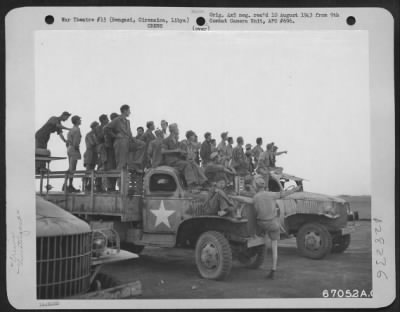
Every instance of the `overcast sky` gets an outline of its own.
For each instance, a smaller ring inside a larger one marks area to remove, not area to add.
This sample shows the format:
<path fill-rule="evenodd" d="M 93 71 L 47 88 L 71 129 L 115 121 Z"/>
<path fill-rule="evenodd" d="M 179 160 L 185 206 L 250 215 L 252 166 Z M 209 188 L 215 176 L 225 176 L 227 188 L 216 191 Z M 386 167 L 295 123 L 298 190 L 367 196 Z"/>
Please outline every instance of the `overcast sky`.
<path fill-rule="evenodd" d="M 305 190 L 329 194 L 370 194 L 370 133 L 368 51 L 368 33 L 359 31 L 331 31 L 207 32 L 83 31 L 43 31 L 35 34 L 35 112 L 36 129 L 40 128 L 50 116 L 59 115 L 65 110 L 82 117 L 82 134 L 81 153 L 85 152 L 84 135 L 90 130 L 89 125 L 103 113 L 119 112 L 121 104 L 130 104 L 132 113 L 130 117 L 133 132 L 151 119 L 158 125 L 161 119 L 179 123 L 182 140 L 187 130 L 194 130 L 202 141 L 204 132 L 210 131 L 219 142 L 221 131 L 228 131 L 232 137 L 243 136 L 246 143 L 254 144 L 258 135 L 264 139 L 264 145 L 272 141 L 282 150 L 288 150 L 288 154 L 277 157 L 277 165 L 285 167 L 285 172 L 306 178 Z M 48 146 L 54 156 L 66 156 L 66 147 L 57 135 L 53 133 Z M 63 170 L 68 168 L 67 160 L 51 163 L 52 170 Z M 81 160 L 77 169 L 84 169 Z M 70 118 L 64 125 L 71 127 Z"/>

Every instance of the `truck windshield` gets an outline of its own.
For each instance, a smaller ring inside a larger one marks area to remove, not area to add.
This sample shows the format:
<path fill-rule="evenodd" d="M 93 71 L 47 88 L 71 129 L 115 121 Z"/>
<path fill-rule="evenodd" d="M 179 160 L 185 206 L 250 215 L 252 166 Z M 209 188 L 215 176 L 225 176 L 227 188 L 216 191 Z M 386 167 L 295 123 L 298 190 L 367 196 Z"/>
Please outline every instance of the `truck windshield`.
<path fill-rule="evenodd" d="M 150 178 L 150 191 L 153 192 L 175 192 L 177 188 L 177 185 L 175 180 L 174 177 L 168 174 L 162 173 L 154 173 Z"/>

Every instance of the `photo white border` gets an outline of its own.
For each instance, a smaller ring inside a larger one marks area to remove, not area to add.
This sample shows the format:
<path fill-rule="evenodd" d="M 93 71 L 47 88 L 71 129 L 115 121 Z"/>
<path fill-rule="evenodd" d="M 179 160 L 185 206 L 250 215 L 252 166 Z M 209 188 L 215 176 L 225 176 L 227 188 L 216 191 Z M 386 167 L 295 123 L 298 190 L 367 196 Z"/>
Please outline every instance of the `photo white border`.
<path fill-rule="evenodd" d="M 375 308 L 389 305 L 394 299 L 396 294 L 395 273 L 395 217 L 394 194 L 395 160 L 394 69 L 394 23 L 392 15 L 386 10 L 379 8 L 307 8 L 307 12 L 338 12 L 341 18 L 335 19 L 308 20 L 304 19 L 294 24 L 255 25 L 251 24 L 213 24 L 207 31 L 223 31 L 244 30 L 257 31 L 280 30 L 367 30 L 369 34 L 369 51 L 371 135 L 372 258 L 374 297 L 371 299 L 340 298 L 336 299 L 321 298 L 268 299 L 214 299 L 146 300 L 36 300 L 36 284 L 35 241 L 35 183 L 32 177 L 34 173 L 34 142 L 32 135 L 35 129 L 34 112 L 35 87 L 34 74 L 34 34 L 36 30 L 123 29 L 145 30 L 144 24 L 133 24 L 62 23 L 58 22 L 59 16 L 135 16 L 139 14 L 150 17 L 190 16 L 190 24 L 169 24 L 167 30 L 148 30 L 149 32 L 175 30 L 194 31 L 195 19 L 199 16 L 208 17 L 209 12 L 256 12 L 257 8 L 180 8 L 114 7 L 25 7 L 12 10 L 6 15 L 6 156 L 7 248 L 7 292 L 10 303 L 17 308 L 45 309 L 76 308 L 133 308 L 259 308 L 323 308 L 327 307 L 344 308 L 355 307 Z M 381 246 L 374 240 L 383 236 L 385 243 L 384 255 L 386 259 L 385 271 L 389 279 L 378 279 L 377 274 L 381 267 L 375 263 L 383 259 L 374 251 Z M 304 11 L 304 8 L 262 8 L 261 11 L 295 12 Z M 374 218 L 380 219 L 383 231 L 377 235 L 374 230 Z M 52 25 L 44 24 L 44 17 L 50 14 L 56 17 L 56 22 Z M 347 16 L 355 16 L 357 21 L 355 25 L 349 26 L 345 21 Z M 15 250 L 16 242 L 24 247 Z"/>

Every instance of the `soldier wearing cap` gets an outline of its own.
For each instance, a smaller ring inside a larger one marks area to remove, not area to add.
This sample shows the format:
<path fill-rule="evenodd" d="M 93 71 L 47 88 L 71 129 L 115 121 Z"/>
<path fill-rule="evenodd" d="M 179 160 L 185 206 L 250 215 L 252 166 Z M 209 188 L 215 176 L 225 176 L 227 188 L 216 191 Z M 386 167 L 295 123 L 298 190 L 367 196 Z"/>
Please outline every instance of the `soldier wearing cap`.
<path fill-rule="evenodd" d="M 65 111 L 58 117 L 54 116 L 49 119 L 35 134 L 36 148 L 40 148 L 47 149 L 47 145 L 50 138 L 51 133 L 57 132 L 57 133 L 64 142 L 65 143 L 67 143 L 67 141 L 64 137 L 62 133 L 62 130 L 70 130 L 70 128 L 65 127 L 60 123 L 66 121 L 71 115 L 70 113 Z"/>
<path fill-rule="evenodd" d="M 206 132 L 204 135 L 205 140 L 201 145 L 200 151 L 200 155 L 202 162 L 202 166 L 205 166 L 210 160 L 210 156 L 212 152 L 212 148 L 211 141 L 212 140 L 210 132 Z"/>
<path fill-rule="evenodd" d="M 266 185 L 264 178 L 260 176 L 256 176 L 255 181 L 257 192 L 257 194 L 253 197 L 258 230 L 265 236 L 265 241 L 266 249 L 268 250 L 269 241 L 271 240 L 272 256 L 272 268 L 266 278 L 274 279 L 274 275 L 277 267 L 278 253 L 278 241 L 280 237 L 280 226 L 279 217 L 277 213 L 275 200 L 289 195 L 299 190 L 299 186 L 292 189 L 293 190 L 278 192 L 269 192 L 265 190 Z"/>
<path fill-rule="evenodd" d="M 88 170 L 94 170 L 97 163 L 98 154 L 97 153 L 97 143 L 98 145 L 97 137 L 95 131 L 99 124 L 96 120 L 90 124 L 91 131 L 88 132 L 85 137 L 86 150 L 83 157 L 84 161 L 84 167 Z M 84 183 L 86 191 L 91 189 L 91 181 L 89 177 L 87 180 L 86 178 Z"/>
<path fill-rule="evenodd" d="M 73 174 L 76 169 L 78 160 L 81 159 L 80 147 L 81 137 L 81 133 L 79 127 L 81 123 L 81 117 L 75 115 L 70 119 L 73 125 L 72 129 L 68 132 L 67 139 L 67 152 L 69 163 L 69 183 L 67 191 L 72 192 L 80 192 L 73 187 Z"/>

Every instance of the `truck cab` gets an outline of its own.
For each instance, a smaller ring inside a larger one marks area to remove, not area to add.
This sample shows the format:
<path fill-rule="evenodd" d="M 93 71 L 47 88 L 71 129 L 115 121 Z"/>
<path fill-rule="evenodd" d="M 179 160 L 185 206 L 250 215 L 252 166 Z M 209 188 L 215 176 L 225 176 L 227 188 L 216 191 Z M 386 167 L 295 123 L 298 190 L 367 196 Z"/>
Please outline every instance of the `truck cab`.
<path fill-rule="evenodd" d="M 277 171 L 272 170 L 269 181 L 269 191 L 274 192 L 280 192 L 291 189 L 296 186 L 301 186 L 300 190 L 285 197 L 276 200 L 276 204 L 279 211 L 279 216 L 281 228 L 281 239 L 295 236 L 297 241 L 297 247 L 300 254 L 306 257 L 314 259 L 319 259 L 323 258 L 331 252 L 344 252 L 350 244 L 351 233 L 355 231 L 356 221 L 358 218 L 358 213 L 351 210 L 349 203 L 342 198 L 309 192 L 304 191 L 303 178 Z"/>

